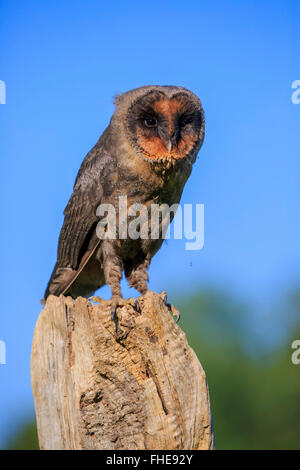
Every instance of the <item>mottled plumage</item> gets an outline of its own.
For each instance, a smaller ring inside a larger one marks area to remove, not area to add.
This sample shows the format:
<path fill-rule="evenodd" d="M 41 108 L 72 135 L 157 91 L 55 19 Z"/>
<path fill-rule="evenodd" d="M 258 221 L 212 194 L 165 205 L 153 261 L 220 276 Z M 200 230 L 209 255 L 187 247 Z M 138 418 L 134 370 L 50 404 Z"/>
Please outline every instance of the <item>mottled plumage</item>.
<path fill-rule="evenodd" d="M 73 192 L 64 212 L 65 217 L 59 239 L 57 261 L 45 293 L 45 299 L 51 294 L 58 295 L 62 293 L 74 297 L 87 296 L 106 283 L 110 285 L 112 291 L 113 305 L 116 309 L 121 296 L 120 283 L 123 269 L 131 286 L 135 287 L 143 294 L 147 289 L 147 269 L 153 256 L 161 246 L 164 238 L 140 240 L 124 239 L 99 240 L 96 234 L 96 227 L 99 219 L 96 215 L 97 206 L 108 202 L 118 208 L 118 196 L 128 196 L 128 206 L 139 202 L 149 207 L 153 203 L 171 205 L 180 201 L 183 188 L 204 138 L 204 117 L 201 104 L 198 98 L 189 91 L 181 87 L 167 86 L 147 86 L 130 91 L 119 96 L 115 100 L 116 108 L 109 125 L 93 148 L 84 159 L 76 179 Z"/>

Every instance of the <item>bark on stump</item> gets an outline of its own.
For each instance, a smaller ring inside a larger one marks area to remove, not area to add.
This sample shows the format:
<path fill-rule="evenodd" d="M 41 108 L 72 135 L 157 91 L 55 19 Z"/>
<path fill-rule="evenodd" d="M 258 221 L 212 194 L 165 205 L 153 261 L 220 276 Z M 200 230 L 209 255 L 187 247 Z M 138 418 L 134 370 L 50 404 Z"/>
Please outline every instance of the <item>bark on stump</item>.
<path fill-rule="evenodd" d="M 95 304 L 81 297 L 75 301 L 71 298 L 50 296 L 38 320 L 35 331 L 32 350 L 31 371 L 40 449 L 85 449 L 134 450 L 213 449 L 214 443 L 208 389 L 205 374 L 194 352 L 188 345 L 185 335 L 173 319 L 161 296 L 149 291 L 144 297 L 139 297 L 141 314 L 137 313 L 133 299 L 128 299 L 118 311 L 119 328 L 116 336 L 114 324 L 110 318 L 110 302 L 102 300 Z"/>

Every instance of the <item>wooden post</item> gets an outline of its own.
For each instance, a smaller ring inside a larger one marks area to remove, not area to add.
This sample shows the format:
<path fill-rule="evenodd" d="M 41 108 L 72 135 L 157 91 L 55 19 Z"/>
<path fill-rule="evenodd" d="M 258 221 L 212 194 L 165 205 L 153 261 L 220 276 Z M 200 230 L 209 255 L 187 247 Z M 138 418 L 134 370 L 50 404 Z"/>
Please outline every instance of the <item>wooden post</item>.
<path fill-rule="evenodd" d="M 208 390 L 205 374 L 194 352 L 188 345 L 185 335 L 173 319 L 161 296 L 149 291 L 145 296 L 139 298 L 140 315 L 134 307 L 134 299 L 124 300 L 124 305 L 118 310 L 119 328 L 116 335 L 114 324 L 110 318 L 110 301 L 99 300 L 97 304 L 81 297 L 75 301 L 71 298 L 50 296 L 38 320 L 34 335 L 31 364 L 32 386 L 35 404 L 40 449 L 83 449 L 134 450 L 213 449 L 214 443 Z"/>

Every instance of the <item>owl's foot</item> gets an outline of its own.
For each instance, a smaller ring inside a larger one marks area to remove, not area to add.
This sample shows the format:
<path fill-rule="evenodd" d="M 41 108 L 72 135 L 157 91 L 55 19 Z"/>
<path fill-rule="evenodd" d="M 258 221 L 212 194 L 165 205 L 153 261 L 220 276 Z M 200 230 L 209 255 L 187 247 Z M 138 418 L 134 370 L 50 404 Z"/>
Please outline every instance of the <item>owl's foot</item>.
<path fill-rule="evenodd" d="M 141 309 L 139 304 L 138 299 L 133 299 L 128 302 L 128 300 L 121 298 L 123 297 L 117 296 L 113 296 L 111 300 L 111 318 L 115 323 L 115 328 L 117 333 L 118 329 L 118 325 L 119 326 L 117 314 L 117 309 L 120 307 L 130 304 L 135 309 L 138 314 L 141 314 Z M 133 300 L 133 305 L 132 303 Z"/>
<path fill-rule="evenodd" d="M 115 329 L 117 333 L 118 328 L 118 324 L 117 309 L 120 305 L 122 298 L 119 296 L 113 296 L 111 300 L 111 312 L 110 310 L 111 315 L 111 319 L 115 324 Z"/>
<path fill-rule="evenodd" d="M 168 304 L 169 309 L 175 319 L 176 323 L 178 323 L 180 321 L 181 315 L 178 309 L 175 308 L 174 305 L 170 304 Z"/>
<path fill-rule="evenodd" d="M 180 319 L 180 313 L 173 305 L 168 303 L 167 300 L 167 295 L 166 291 L 162 291 L 160 295 L 163 300 L 164 303 L 169 310 L 173 317 L 175 317 L 176 324 L 177 323 L 178 323 Z"/>
<path fill-rule="evenodd" d="M 137 298 L 135 301 L 135 309 L 137 313 L 141 314 L 141 309 Z"/>

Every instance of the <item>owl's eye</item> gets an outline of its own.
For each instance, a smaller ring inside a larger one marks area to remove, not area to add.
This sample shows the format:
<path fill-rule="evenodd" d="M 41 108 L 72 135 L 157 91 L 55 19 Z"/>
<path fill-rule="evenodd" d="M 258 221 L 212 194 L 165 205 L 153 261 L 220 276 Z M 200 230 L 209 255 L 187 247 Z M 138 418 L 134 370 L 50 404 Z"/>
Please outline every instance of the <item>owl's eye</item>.
<path fill-rule="evenodd" d="M 179 122 L 179 126 L 180 128 L 184 128 L 188 123 L 187 120 L 183 119 L 180 119 Z"/>
<path fill-rule="evenodd" d="M 145 125 L 148 127 L 156 127 L 157 125 L 157 119 L 155 118 L 146 118 L 144 121 Z"/>

